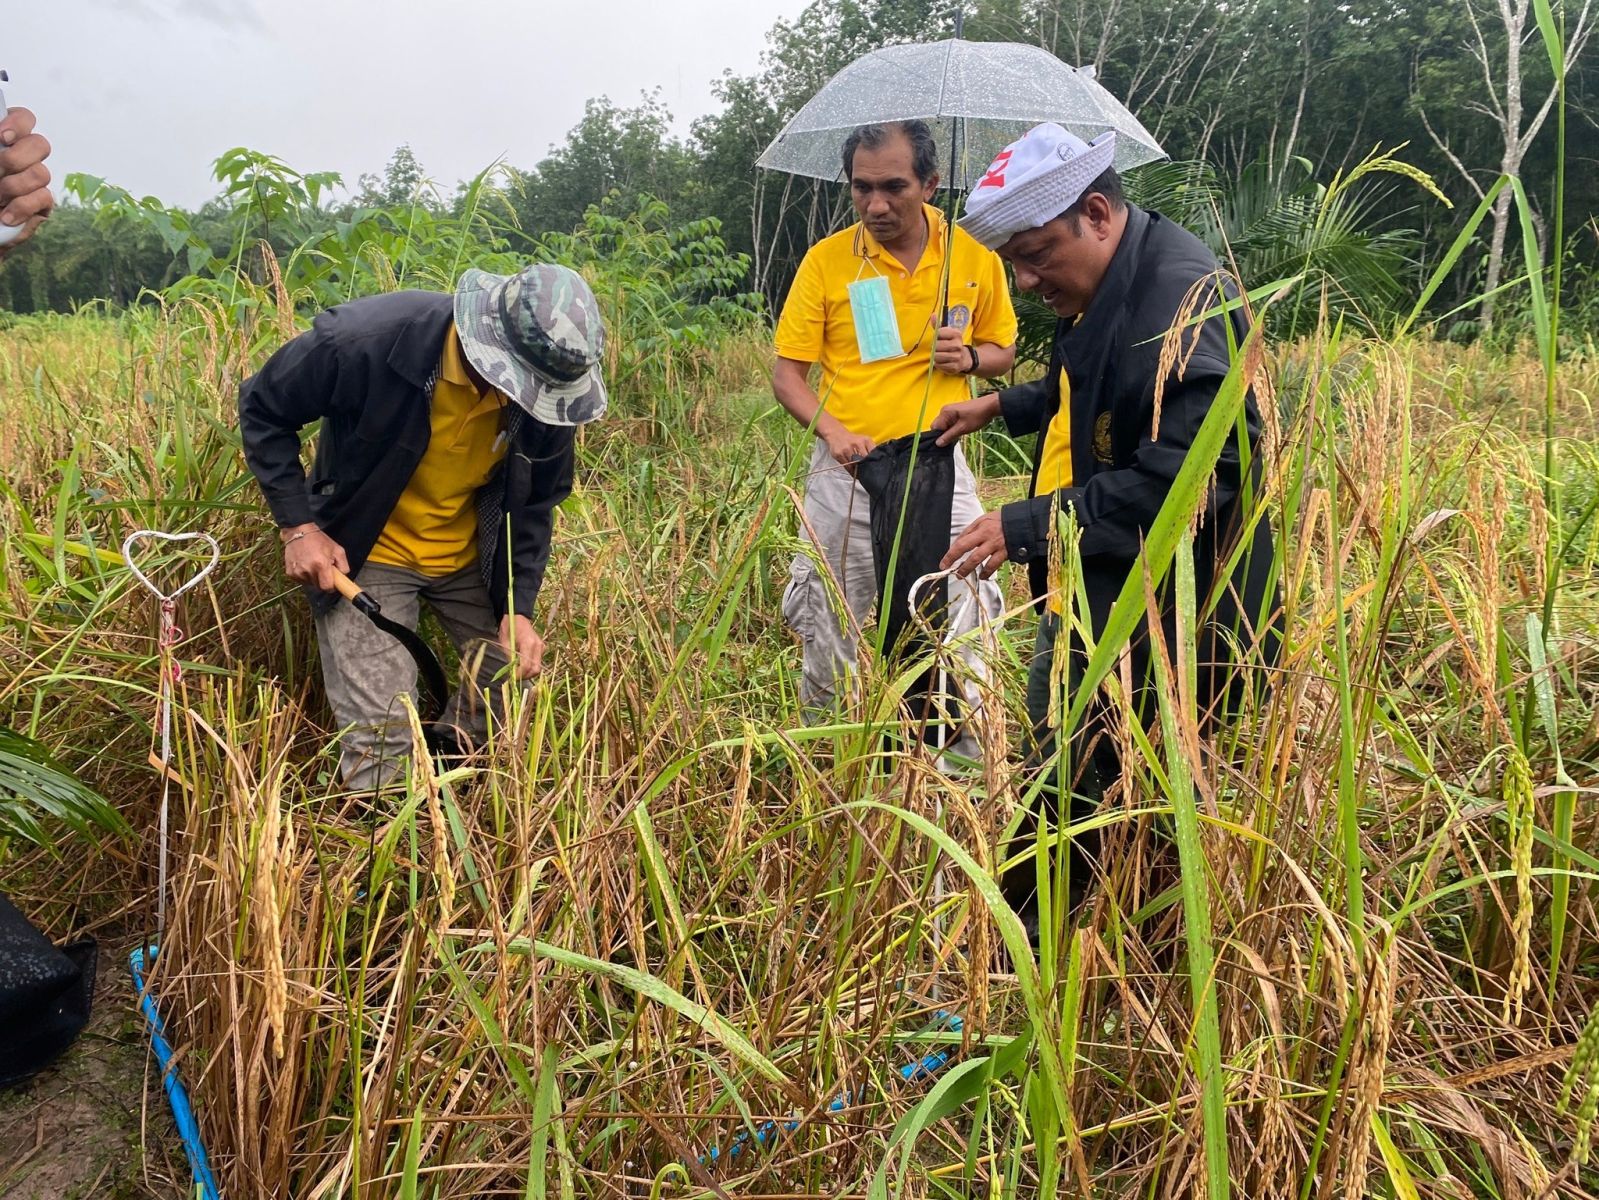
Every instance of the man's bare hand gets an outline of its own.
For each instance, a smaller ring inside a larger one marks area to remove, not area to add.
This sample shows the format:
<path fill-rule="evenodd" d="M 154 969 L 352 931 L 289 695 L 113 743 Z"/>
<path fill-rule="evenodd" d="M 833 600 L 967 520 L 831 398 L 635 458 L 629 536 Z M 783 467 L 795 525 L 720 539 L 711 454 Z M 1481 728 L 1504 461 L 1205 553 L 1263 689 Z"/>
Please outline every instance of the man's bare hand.
<path fill-rule="evenodd" d="M 509 614 L 501 620 L 499 635 L 500 644 L 507 654 L 513 658 L 519 679 L 525 680 L 541 673 L 544 650 L 544 640 L 534 629 L 530 620 L 526 616 Z"/>
<path fill-rule="evenodd" d="M 847 466 L 852 466 L 863 458 L 875 448 L 875 443 L 869 436 L 854 433 L 839 425 L 836 430 L 832 430 L 822 435 L 835 461 Z"/>
<path fill-rule="evenodd" d="M 47 140 L 35 131 L 35 115 L 27 108 L 11 108 L 0 122 L 0 223 L 13 227 L 22 226 L 22 233 L 0 248 L 1 254 L 28 239 L 54 208 L 54 198 L 49 189 L 51 175 L 44 162 L 51 148 Z"/>
<path fill-rule="evenodd" d="M 964 375 L 970 372 L 972 365 L 972 357 L 963 339 L 963 331 L 951 326 L 943 326 L 937 332 L 933 357 L 934 366 L 942 372 L 952 375 Z"/>
<path fill-rule="evenodd" d="M 959 564 L 955 572 L 958 577 L 965 578 L 975 569 L 980 569 L 980 579 L 989 579 L 1009 557 L 999 512 L 989 512 L 971 523 L 954 541 L 940 563 L 940 568 L 946 570 Z"/>
<path fill-rule="evenodd" d="M 931 429 L 942 432 L 936 443 L 941 446 L 948 445 L 968 434 L 982 429 L 1000 414 L 999 393 L 995 392 L 942 407 L 931 423 Z"/>
<path fill-rule="evenodd" d="M 313 524 L 283 529 L 280 533 L 285 542 L 284 567 L 286 575 L 294 582 L 314 586 L 325 591 L 335 591 L 333 569 L 349 574 L 349 565 L 344 549 Z"/>

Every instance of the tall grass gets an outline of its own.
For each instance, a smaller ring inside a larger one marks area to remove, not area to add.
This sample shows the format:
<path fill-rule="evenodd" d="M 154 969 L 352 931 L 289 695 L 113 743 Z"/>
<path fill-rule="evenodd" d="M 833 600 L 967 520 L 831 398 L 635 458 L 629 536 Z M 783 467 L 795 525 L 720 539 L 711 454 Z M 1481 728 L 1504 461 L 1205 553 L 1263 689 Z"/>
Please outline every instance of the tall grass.
<path fill-rule="evenodd" d="M 302 608 L 281 581 L 276 542 L 242 465 L 230 411 L 239 382 L 337 274 L 269 256 L 135 314 L 17 322 L 0 354 L 1 714 L 111 796 L 144 845 L 104 848 L 66 888 L 42 853 L 6 862 L 7 886 L 51 920 L 85 907 L 149 923 L 154 615 L 113 551 L 131 527 L 206 528 L 224 544 L 223 567 L 182 610 L 172 917 L 153 976 L 228 1197 L 705 1196 L 1585 1196 L 1599 1184 L 1582 1160 L 1599 1098 L 1599 1024 L 1584 1025 L 1599 999 L 1599 817 L 1583 803 L 1599 775 L 1599 426 L 1591 407 L 1599 361 L 1557 358 L 1559 286 L 1529 257 L 1536 356 L 1352 337 L 1313 291 L 1292 299 L 1315 333 L 1274 352 L 1250 338 L 1129 584 L 1089 656 L 1089 685 L 1063 698 L 1066 728 L 1100 695 L 1125 769 L 1097 814 L 1099 874 L 1080 914 L 1067 921 L 1061 856 L 1042 855 L 1039 954 L 993 882 L 1038 782 L 1018 768 L 1019 680 L 1033 629 L 1018 577 L 1000 627 L 980 631 L 990 670 L 979 726 L 982 768 L 946 774 L 902 724 L 904 691 L 926 664 L 885 664 L 863 651 L 859 686 L 832 725 L 805 724 L 793 688 L 797 653 L 777 621 L 807 447 L 766 394 L 767 355 L 740 302 L 713 299 L 734 275 L 712 227 L 660 228 L 659 213 L 595 213 L 584 231 L 546 247 L 592 274 L 612 325 L 614 417 L 581 433 L 579 482 L 561 517 L 540 619 L 554 653 L 537 687 L 513 692 L 483 754 L 443 774 L 419 752 L 404 797 L 376 813 L 340 795 Z M 1240 657 L 1241 711 L 1213 737 L 1200 736 L 1193 671 L 1201 595 L 1184 553 L 1209 469 L 1248 385 L 1268 401 L 1261 510 L 1274 520 L 1284 604 L 1281 661 Z M 1124 645 L 1168 569 L 1181 616 L 1173 642 L 1155 636 L 1157 721 L 1147 730 L 1133 712 Z M 437 238 L 457 258 L 478 209 Z M 345 267 L 385 275 L 368 248 L 344 248 Z M 983 487 L 1000 502 L 1023 481 L 992 476 Z"/>
<path fill-rule="evenodd" d="M 1279 532 L 1288 635 L 1276 673 L 1245 663 L 1252 699 L 1215 744 L 1195 737 L 1176 645 L 1156 741 L 1123 719 L 1127 776 L 1102 818 L 1104 874 L 1075 928 L 1056 915 L 1037 961 L 990 880 L 1028 783 L 1005 752 L 1020 739 L 1015 681 L 1031 632 L 1020 598 L 996 635 L 984 771 L 955 779 L 877 738 L 910 674 L 865 661 L 858 706 L 833 726 L 804 725 L 791 685 L 796 653 L 774 617 L 794 535 L 800 445 L 762 392 L 763 353 L 755 340 L 707 348 L 664 406 L 618 377 L 618 418 L 583 433 L 579 487 L 563 511 L 541 618 L 555 656 L 481 759 L 440 777 L 421 759 L 407 800 L 378 815 L 340 801 L 302 614 L 241 464 L 229 412 L 238 379 L 284 331 L 274 319 L 242 328 L 200 303 L 121 318 L 19 323 L 4 350 L 3 704 L 8 721 L 84 771 L 146 836 L 142 853 L 106 855 L 77 891 L 101 911 L 149 898 L 153 613 L 113 556 L 120 535 L 137 524 L 210 528 L 226 549 L 215 583 L 184 606 L 173 917 L 155 979 L 228 1196 L 991 1194 L 1513 1196 L 1593 1188 L 1569 1164 L 1578 1114 L 1556 1112 L 1571 1045 L 1596 999 L 1595 816 L 1561 798 L 1593 786 L 1599 612 L 1595 363 L 1566 362 L 1556 382 L 1559 516 L 1544 501 L 1540 364 L 1425 343 L 1347 341 L 1331 331 L 1276 355 L 1279 431 L 1267 487 Z M 6 867 L 8 886 L 59 919 L 47 867 L 27 858 Z M 897 1068 L 941 1047 L 955 1051 L 945 1074 L 907 1085 Z M 1553 560 L 1565 579 L 1539 642 L 1527 640 Z M 1537 737 L 1513 736 L 1528 681 L 1539 685 Z M 1022 481 L 995 477 L 984 485 L 999 500 Z"/>

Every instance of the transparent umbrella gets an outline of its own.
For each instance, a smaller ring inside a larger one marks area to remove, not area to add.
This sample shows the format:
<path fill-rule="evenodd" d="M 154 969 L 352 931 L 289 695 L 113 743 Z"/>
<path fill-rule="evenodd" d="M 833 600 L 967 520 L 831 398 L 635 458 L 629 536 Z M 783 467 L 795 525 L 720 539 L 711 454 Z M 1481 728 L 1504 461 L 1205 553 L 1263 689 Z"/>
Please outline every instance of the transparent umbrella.
<path fill-rule="evenodd" d="M 1042 48 L 1013 43 L 971 42 L 957 38 L 930 43 L 895 45 L 871 52 L 842 69 L 795 114 L 756 162 L 759 167 L 831 181 L 842 180 L 841 145 L 849 131 L 862 124 L 913 119 L 928 120 L 940 144 L 940 165 L 953 164 L 940 185 L 967 191 L 998 152 L 1038 122 L 1053 121 L 1088 141 L 1111 129 L 1117 133 L 1115 167 L 1124 171 L 1167 156 L 1137 118 L 1096 80 L 1092 68 L 1072 68 Z"/>

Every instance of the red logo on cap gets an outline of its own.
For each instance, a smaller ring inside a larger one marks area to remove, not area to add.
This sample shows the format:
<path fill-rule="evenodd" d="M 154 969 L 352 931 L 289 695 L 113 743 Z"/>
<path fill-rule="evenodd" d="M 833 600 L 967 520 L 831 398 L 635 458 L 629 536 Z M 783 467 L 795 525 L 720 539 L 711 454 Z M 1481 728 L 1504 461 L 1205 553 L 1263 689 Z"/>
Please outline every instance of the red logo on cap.
<path fill-rule="evenodd" d="M 987 172 L 978 183 L 976 190 L 991 186 L 1002 188 L 1005 184 L 1005 169 L 1014 152 L 1006 149 L 995 158 Z"/>

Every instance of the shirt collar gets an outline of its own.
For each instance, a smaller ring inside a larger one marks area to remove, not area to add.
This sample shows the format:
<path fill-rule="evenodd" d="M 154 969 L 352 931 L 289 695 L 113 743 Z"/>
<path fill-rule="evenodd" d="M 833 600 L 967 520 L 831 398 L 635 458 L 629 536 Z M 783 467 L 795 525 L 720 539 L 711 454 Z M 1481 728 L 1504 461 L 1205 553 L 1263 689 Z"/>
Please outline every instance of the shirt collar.
<path fill-rule="evenodd" d="M 477 385 L 469 372 L 462 345 L 456 328 L 452 321 L 446 336 L 439 365 L 439 378 L 450 384 L 469 387 L 477 391 Z"/>
<path fill-rule="evenodd" d="M 1149 223 L 1149 214 L 1129 203 L 1127 207 L 1127 220 L 1122 236 L 1104 277 L 1087 309 L 1061 332 L 1079 345 L 1101 339 L 1115 319 L 1127 297 L 1142 257 L 1142 245 Z"/>
<path fill-rule="evenodd" d="M 946 220 L 942 210 L 933 205 L 924 203 L 922 207 L 929 231 L 928 242 L 917 265 L 918 273 L 926 263 L 942 264 L 946 233 Z M 863 221 L 858 223 L 858 253 L 867 258 L 876 259 L 890 256 L 868 229 Z"/>

